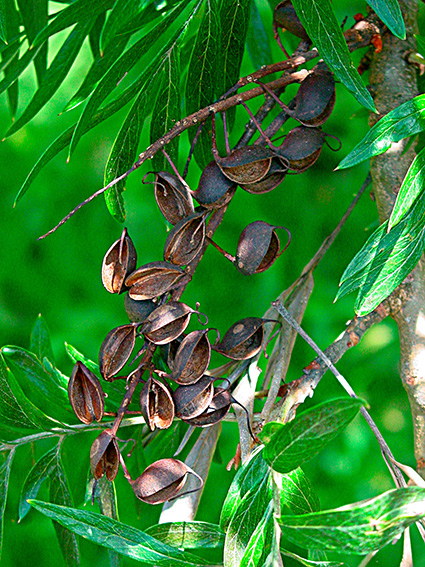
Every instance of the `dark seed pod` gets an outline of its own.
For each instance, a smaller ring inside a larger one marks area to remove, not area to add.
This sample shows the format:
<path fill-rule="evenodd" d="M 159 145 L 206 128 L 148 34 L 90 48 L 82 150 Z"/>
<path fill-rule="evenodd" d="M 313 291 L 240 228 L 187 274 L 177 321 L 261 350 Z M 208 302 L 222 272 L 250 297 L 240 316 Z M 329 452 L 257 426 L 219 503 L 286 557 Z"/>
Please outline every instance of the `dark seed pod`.
<path fill-rule="evenodd" d="M 157 461 L 152 464 L 135 480 L 130 482 L 136 497 L 148 504 L 160 504 L 177 497 L 181 491 L 185 483 L 188 474 L 192 474 L 197 477 L 200 482 L 200 486 L 194 490 L 199 490 L 203 485 L 202 478 L 183 462 L 175 459 L 168 458 Z M 192 490 L 185 493 L 194 492 Z"/>
<path fill-rule="evenodd" d="M 214 378 L 205 375 L 195 383 L 189 386 L 180 386 L 174 391 L 173 396 L 175 407 L 176 415 L 183 419 L 191 419 L 200 415 L 207 409 L 211 402 L 214 393 L 213 384 Z"/>
<path fill-rule="evenodd" d="M 95 439 L 91 447 L 90 454 L 90 465 L 93 476 L 97 481 L 106 474 L 106 478 L 110 481 L 114 480 L 118 472 L 119 464 L 120 451 L 115 437 L 110 434 L 108 430 L 105 430 Z"/>
<path fill-rule="evenodd" d="M 259 181 L 255 183 L 241 184 L 240 187 L 249 193 L 254 194 L 260 194 L 268 192 L 276 188 L 283 180 L 287 172 L 288 168 L 277 158 L 273 158 L 268 174 L 264 178 Z"/>
<path fill-rule="evenodd" d="M 179 384 L 184 385 L 193 384 L 203 376 L 208 367 L 211 354 L 211 346 L 207 334 L 210 329 L 204 330 L 196 330 L 188 334 L 181 343 L 174 357 L 171 378 Z"/>
<path fill-rule="evenodd" d="M 171 301 L 159 307 L 148 316 L 142 328 L 142 332 L 148 340 L 157 345 L 167 344 L 181 335 L 185 330 L 189 323 L 191 314 L 197 312 L 185 304 L 180 302 Z"/>
<path fill-rule="evenodd" d="M 236 189 L 236 184 L 234 183 L 223 174 L 215 161 L 211 161 L 205 168 L 200 178 L 197 191 L 192 194 L 200 204 L 207 208 L 218 208 L 224 206 L 230 201 Z"/>
<path fill-rule="evenodd" d="M 226 416 L 233 402 L 233 399 L 229 391 L 221 388 L 215 389 L 213 397 L 209 406 L 203 413 L 198 416 L 191 419 L 182 419 L 187 423 L 193 426 L 200 427 L 207 427 L 219 422 Z"/>
<path fill-rule="evenodd" d="M 310 39 L 300 21 L 290 0 L 285 0 L 277 5 L 274 11 L 273 20 L 275 26 L 287 31 L 303 40 L 310 41 Z"/>
<path fill-rule="evenodd" d="M 177 223 L 169 233 L 165 243 L 164 252 L 164 260 L 171 262 L 179 266 L 188 265 L 200 251 L 204 243 L 206 228 L 206 215 L 204 211 L 190 216 Z"/>
<path fill-rule="evenodd" d="M 305 125 L 314 127 L 322 125 L 330 116 L 334 107 L 335 101 L 335 83 L 333 75 L 325 65 L 317 65 L 301 84 L 296 97 L 296 106 L 293 112 L 294 117 Z"/>
<path fill-rule="evenodd" d="M 129 294 L 126 294 L 124 303 L 126 312 L 128 317 L 131 322 L 143 322 L 147 317 L 151 313 L 158 307 L 157 303 L 151 300 L 144 300 L 140 301 L 132 299 Z"/>
<path fill-rule="evenodd" d="M 155 197 L 159 208 L 166 219 L 170 224 L 174 225 L 189 215 L 193 214 L 194 210 L 192 199 L 187 185 L 183 184 L 177 176 L 165 171 L 162 171 L 155 174 Z"/>
<path fill-rule="evenodd" d="M 152 432 L 156 428 L 161 429 L 165 429 L 171 426 L 174 418 L 174 403 L 169 389 L 164 384 L 152 377 L 150 377 L 142 388 L 140 399 L 141 413 Z"/>
<path fill-rule="evenodd" d="M 78 361 L 75 365 L 68 383 L 68 394 L 72 408 L 80 421 L 86 424 L 90 424 L 94 421 L 100 422 L 104 413 L 104 394 L 98 379 L 82 362 Z"/>
<path fill-rule="evenodd" d="M 125 277 L 135 269 L 137 261 L 137 254 L 133 243 L 131 239 L 128 235 L 126 229 L 124 229 L 121 238 L 114 243 L 107 252 L 103 260 L 101 274 L 102 272 L 102 282 L 105 288 L 111 293 L 121 293 L 126 290 L 124 285 Z"/>
<path fill-rule="evenodd" d="M 183 339 L 185 338 L 186 334 L 184 333 L 171 342 L 166 345 L 162 347 L 167 349 L 166 354 L 166 358 L 168 367 L 172 370 L 173 366 L 174 366 L 174 362 L 177 351 Z"/>
<path fill-rule="evenodd" d="M 128 360 L 134 347 L 136 335 L 137 325 L 133 324 L 128 324 L 116 328 L 110 331 L 104 340 L 100 348 L 99 359 L 100 371 L 105 380 L 109 380 L 123 368 Z"/>
<path fill-rule="evenodd" d="M 268 173 L 271 165 L 273 154 L 272 150 L 266 146 L 260 145 L 252 145 L 243 147 L 233 151 L 229 156 L 225 157 L 216 156 L 217 163 L 223 174 L 235 183 L 242 184 L 256 183 L 265 177 Z"/>
<path fill-rule="evenodd" d="M 258 354 L 261 349 L 264 336 L 264 331 L 263 326 L 266 321 L 260 318 L 251 317 L 249 318 L 241 319 L 230 327 L 219 344 L 213 348 L 218 352 L 229 358 L 236 360 L 243 360 L 251 358 Z"/>
<path fill-rule="evenodd" d="M 326 134 L 319 129 L 299 126 L 290 131 L 285 138 L 283 142 L 277 150 L 278 155 L 282 156 L 289 160 L 290 164 L 290 169 L 297 173 L 302 173 L 314 164 L 317 160 L 320 154 L 325 138 Z"/>
<path fill-rule="evenodd" d="M 263 272 L 269 268 L 283 251 L 280 251 L 280 243 L 275 231 L 275 229 L 284 227 L 274 226 L 262 221 L 256 221 L 246 226 L 239 239 L 236 256 L 235 264 L 239 271 L 246 275 Z"/>
<path fill-rule="evenodd" d="M 182 283 L 181 280 L 186 277 L 190 279 L 190 277 L 185 275 L 184 271 L 179 267 L 164 261 L 158 261 L 149 263 L 139 268 L 129 275 L 125 283 L 129 291 L 129 296 L 136 301 L 152 299 L 156 298 L 170 291 Z"/>

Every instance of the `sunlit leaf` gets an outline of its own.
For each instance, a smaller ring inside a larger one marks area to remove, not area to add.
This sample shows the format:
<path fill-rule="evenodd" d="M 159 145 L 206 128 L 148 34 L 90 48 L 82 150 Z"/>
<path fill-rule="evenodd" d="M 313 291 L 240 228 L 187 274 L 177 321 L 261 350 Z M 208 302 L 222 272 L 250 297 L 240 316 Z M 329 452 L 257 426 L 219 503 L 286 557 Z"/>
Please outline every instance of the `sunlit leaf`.
<path fill-rule="evenodd" d="M 223 546 L 225 534 L 218 525 L 199 521 L 191 522 L 177 522 L 157 524 L 146 529 L 147 534 L 169 545 L 180 548 L 186 549 L 219 548 Z"/>
<path fill-rule="evenodd" d="M 406 32 L 404 23 L 398 0 L 366 0 L 382 21 L 389 28 L 392 33 L 401 39 L 405 39 Z"/>
<path fill-rule="evenodd" d="M 275 474 L 274 479 L 280 490 L 281 501 L 282 507 L 286 506 L 295 514 L 303 514 L 312 512 L 316 512 L 320 510 L 320 505 L 318 496 L 307 477 L 301 468 L 298 468 L 286 474 Z"/>
<path fill-rule="evenodd" d="M 35 354 L 41 362 L 45 357 L 54 364 L 54 356 L 51 343 L 50 332 L 44 318 L 39 314 L 33 327 L 30 340 L 30 351 Z"/>
<path fill-rule="evenodd" d="M 0 559 L 1 557 L 1 553 L 3 540 L 4 518 L 9 485 L 10 473 L 12 463 L 15 451 L 15 448 L 12 448 L 9 453 L 5 461 L 0 468 Z"/>
<path fill-rule="evenodd" d="M 263 516 L 252 534 L 238 567 L 263 567 L 264 563 L 264 559 L 269 553 L 271 548 L 273 525 L 273 502 L 270 501 L 265 511 Z"/>
<path fill-rule="evenodd" d="M 281 553 L 285 556 L 289 557 L 295 560 L 302 565 L 304 565 L 307 567 L 341 567 L 345 565 L 345 563 L 334 561 L 319 561 L 306 559 L 296 554 L 282 548 L 281 549 Z"/>
<path fill-rule="evenodd" d="M 36 36 L 48 23 L 48 0 L 17 0 L 17 2 L 24 27 L 26 36 L 30 45 L 32 44 Z M 45 73 L 47 66 L 47 59 L 48 45 L 46 41 L 40 50 L 34 60 L 35 71 L 36 71 L 38 85 L 40 85 Z"/>
<path fill-rule="evenodd" d="M 10 73 L 8 73 L 0 83 L 0 94 L 9 88 L 19 77 L 28 66 L 41 51 L 43 46 L 38 47 L 40 48 L 25 51 L 25 52 L 16 63 Z"/>
<path fill-rule="evenodd" d="M 351 60 L 350 54 L 341 29 L 329 0 L 293 0 L 293 5 L 301 21 L 313 43 L 317 48 L 321 56 L 339 79 L 353 95 L 359 103 L 374 112 L 376 111 L 372 98 Z"/>
<path fill-rule="evenodd" d="M 14 0 L 3 0 L 3 6 L 5 17 L 4 23 L 6 32 L 7 40 L 12 40 L 19 35 L 20 17 L 15 5 Z M 1 60 L 4 67 L 4 74 L 6 78 L 10 75 L 15 76 L 16 68 L 19 63 L 19 50 L 16 49 L 16 41 L 1 51 Z M 18 81 L 17 80 L 8 87 L 7 94 L 9 110 L 12 117 L 14 119 L 18 105 L 18 91 L 19 93 Z"/>

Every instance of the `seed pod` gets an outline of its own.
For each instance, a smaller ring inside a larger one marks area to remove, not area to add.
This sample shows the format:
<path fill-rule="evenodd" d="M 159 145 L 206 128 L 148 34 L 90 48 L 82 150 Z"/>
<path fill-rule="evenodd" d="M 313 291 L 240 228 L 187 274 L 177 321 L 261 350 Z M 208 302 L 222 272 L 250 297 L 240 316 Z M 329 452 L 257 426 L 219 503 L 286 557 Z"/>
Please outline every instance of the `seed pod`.
<path fill-rule="evenodd" d="M 135 269 L 137 261 L 137 254 L 133 243 L 131 239 L 128 235 L 126 229 L 124 229 L 121 238 L 112 245 L 107 252 L 103 260 L 101 274 L 102 272 L 102 282 L 105 288 L 111 293 L 121 293 L 126 290 L 124 285 L 125 277 Z"/>
<path fill-rule="evenodd" d="M 191 314 L 197 312 L 182 302 L 171 301 L 159 307 L 148 316 L 142 328 L 142 332 L 148 340 L 157 345 L 167 344 L 181 335 L 187 327 L 189 323 Z"/>
<path fill-rule="evenodd" d="M 175 404 L 175 411 L 177 416 L 183 419 L 191 419 L 200 415 L 205 411 L 210 404 L 213 396 L 214 391 L 213 386 L 214 378 L 205 375 L 195 383 L 188 386 L 180 386 L 174 391 L 173 396 Z"/>
<path fill-rule="evenodd" d="M 310 41 L 310 39 L 300 21 L 290 0 L 285 0 L 279 3 L 274 10 L 273 19 L 274 26 L 290 32 L 290 33 L 303 40 Z"/>
<path fill-rule="evenodd" d="M 322 125 L 329 117 L 334 107 L 335 101 L 335 83 L 333 75 L 324 63 L 323 65 L 317 65 L 301 84 L 296 97 L 296 107 L 291 115 L 305 125 L 314 127 Z"/>
<path fill-rule="evenodd" d="M 206 215 L 204 211 L 190 216 L 177 223 L 169 233 L 165 243 L 163 259 L 179 266 L 188 265 L 200 251 L 204 242 L 206 229 L 205 225 Z"/>
<path fill-rule="evenodd" d="M 152 262 L 142 266 L 129 275 L 125 283 L 129 290 L 129 296 L 136 301 L 152 299 L 156 298 L 170 291 L 182 283 L 182 279 L 185 278 L 185 274 L 183 270 L 177 266 L 164 261 Z M 190 278 L 188 275 L 186 278 Z"/>
<path fill-rule="evenodd" d="M 234 183 L 223 174 L 215 161 L 211 161 L 205 168 L 200 178 L 197 191 L 192 194 L 200 204 L 207 208 L 218 208 L 224 206 L 230 201 L 236 189 L 236 184 Z"/>
<path fill-rule="evenodd" d="M 110 481 L 114 480 L 118 472 L 120 451 L 115 437 L 107 430 L 105 430 L 95 439 L 91 447 L 90 454 L 90 465 L 93 476 L 97 481 L 106 474 L 106 478 Z"/>
<path fill-rule="evenodd" d="M 133 324 L 128 324 L 112 329 L 105 338 L 100 348 L 99 359 L 100 371 L 104 379 L 108 381 L 124 367 L 129 358 L 134 347 L 136 335 L 137 325 Z"/>
<path fill-rule="evenodd" d="M 288 169 L 278 158 L 273 158 L 268 174 L 264 178 L 259 181 L 255 183 L 241 184 L 240 187 L 249 193 L 254 194 L 260 194 L 268 192 L 272 190 L 278 186 L 283 180 L 285 176 Z"/>
<path fill-rule="evenodd" d="M 100 422 L 104 413 L 104 394 L 98 379 L 82 362 L 77 361 L 74 367 L 68 383 L 68 395 L 74 412 L 80 421 L 86 424 L 90 424 L 94 421 Z"/>
<path fill-rule="evenodd" d="M 266 146 L 260 145 L 252 145 L 243 147 L 233 151 L 229 156 L 225 157 L 216 156 L 217 163 L 224 175 L 236 183 L 243 184 L 255 183 L 261 180 L 268 174 L 271 164 L 273 153 L 271 149 Z"/>
<path fill-rule="evenodd" d="M 285 249 L 280 252 L 280 242 L 274 229 L 285 227 L 280 227 L 274 226 L 262 221 L 255 221 L 247 226 L 242 232 L 238 242 L 235 264 L 239 271 L 246 275 L 250 275 L 262 272 L 268 269 Z"/>
<path fill-rule="evenodd" d="M 290 169 L 297 173 L 302 173 L 316 162 L 320 154 L 325 138 L 326 134 L 319 129 L 315 128 L 310 128 L 302 126 L 298 126 L 290 131 L 285 138 L 283 142 L 277 150 L 277 154 L 282 156 L 289 160 L 290 164 Z"/>
<path fill-rule="evenodd" d="M 203 484 L 202 478 L 183 462 L 175 459 L 168 458 L 159 460 L 148 466 L 142 474 L 135 480 L 130 482 L 136 497 L 148 504 L 160 504 L 177 497 L 184 486 L 187 475 L 192 474 L 197 477 L 200 482 L 200 486 L 194 490 L 189 491 L 185 493 L 193 492 L 202 488 Z"/>
<path fill-rule="evenodd" d="M 152 432 L 156 428 L 161 429 L 166 429 L 170 427 L 174 418 L 174 404 L 170 390 L 164 384 L 152 377 L 150 377 L 142 388 L 140 399 L 141 413 Z"/>
<path fill-rule="evenodd" d="M 258 354 L 261 349 L 264 336 L 263 324 L 268 321 L 254 317 L 249 317 L 238 321 L 230 327 L 219 344 L 213 348 L 218 352 L 229 358 L 236 360 L 243 360 L 251 358 Z"/>
<path fill-rule="evenodd" d="M 155 173 L 155 198 L 160 209 L 167 221 L 174 225 L 189 215 L 193 214 L 194 210 L 192 199 L 187 185 L 183 183 L 177 176 L 165 171 Z"/>
<path fill-rule="evenodd" d="M 187 423 L 193 426 L 200 427 L 205 427 L 210 426 L 222 420 L 227 414 L 233 401 L 233 399 L 229 391 L 221 388 L 215 389 L 213 397 L 209 406 L 203 413 L 196 417 L 189 419 L 182 419 Z"/>
<path fill-rule="evenodd" d="M 156 309 L 158 305 L 154 301 L 150 300 L 141 300 L 141 301 L 132 299 L 129 294 L 126 294 L 124 303 L 126 312 L 128 317 L 131 322 L 143 322 L 147 317 L 151 313 Z"/>
<path fill-rule="evenodd" d="M 192 384 L 201 378 L 208 367 L 211 354 L 211 346 L 207 334 L 210 329 L 204 330 L 196 330 L 188 334 L 181 343 L 174 357 L 171 378 L 179 384 L 184 385 Z"/>

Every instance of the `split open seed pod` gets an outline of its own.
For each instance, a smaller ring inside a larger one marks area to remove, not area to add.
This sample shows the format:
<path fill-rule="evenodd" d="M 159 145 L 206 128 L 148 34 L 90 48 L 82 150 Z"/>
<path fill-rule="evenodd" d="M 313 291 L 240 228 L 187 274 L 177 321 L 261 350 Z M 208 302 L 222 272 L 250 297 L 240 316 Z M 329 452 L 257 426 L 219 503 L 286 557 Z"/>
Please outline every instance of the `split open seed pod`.
<path fill-rule="evenodd" d="M 196 489 L 185 492 L 185 494 L 201 489 L 203 485 L 203 480 L 199 475 L 184 463 L 176 459 L 169 458 L 159 460 L 148 466 L 142 474 L 135 480 L 130 482 L 136 497 L 148 504 L 160 504 L 176 498 L 183 488 L 188 474 L 192 474 L 199 480 L 200 484 Z"/>
<path fill-rule="evenodd" d="M 227 415 L 233 402 L 233 398 L 228 390 L 224 390 L 223 388 L 216 388 L 211 401 L 206 410 L 198 416 L 190 419 L 184 419 L 185 422 L 193 426 L 200 427 L 207 427 L 219 422 Z"/>
<path fill-rule="evenodd" d="M 206 212 L 199 212 L 193 214 L 177 223 L 169 233 L 165 243 L 163 259 L 179 266 L 188 265 L 196 256 L 200 251 L 204 243 L 206 228 Z"/>
<path fill-rule="evenodd" d="M 257 145 L 246 146 L 233 151 L 229 156 L 223 157 L 215 156 L 216 161 L 223 174 L 232 181 L 239 184 L 245 184 L 256 183 L 265 177 L 268 173 L 270 169 L 273 156 L 272 150 L 265 145 Z"/>
<path fill-rule="evenodd" d="M 167 221 L 174 225 L 194 212 L 193 202 L 187 184 L 183 183 L 177 176 L 165 171 L 155 173 L 154 183 L 155 191 L 155 198 L 160 209 Z"/>
<path fill-rule="evenodd" d="M 108 381 L 122 369 L 128 361 L 135 344 L 137 324 L 128 324 L 112 329 L 105 338 L 100 348 L 99 359 L 100 371 L 104 379 Z"/>
<path fill-rule="evenodd" d="M 158 261 L 149 263 L 142 266 L 128 276 L 125 283 L 129 291 L 129 296 L 136 301 L 152 299 L 159 297 L 164 294 L 169 292 L 179 286 L 184 278 L 187 280 L 191 277 L 186 275 L 183 270 L 177 266 L 165 261 Z"/>
<path fill-rule="evenodd" d="M 236 184 L 223 174 L 215 161 L 211 161 L 205 168 L 200 178 L 197 191 L 192 194 L 200 204 L 207 208 L 218 208 L 227 204 L 232 197 L 236 189 Z"/>
<path fill-rule="evenodd" d="M 143 322 L 147 317 L 151 313 L 158 307 L 157 303 L 151 300 L 135 300 L 130 297 L 128 292 L 125 297 L 124 305 L 128 317 L 131 322 Z"/>
<path fill-rule="evenodd" d="M 247 192 L 253 194 L 259 194 L 266 193 L 276 188 L 283 180 L 289 168 L 277 158 L 273 158 L 268 174 L 261 180 L 255 183 L 241 184 L 240 187 Z"/>
<path fill-rule="evenodd" d="M 333 75 L 325 64 L 318 64 L 304 80 L 301 84 L 296 97 L 296 105 L 292 115 L 305 125 L 314 127 L 322 125 L 330 116 L 334 107 L 335 101 L 335 83 Z"/>
<path fill-rule="evenodd" d="M 326 134 L 317 128 L 311 128 L 302 126 L 298 126 L 290 131 L 285 138 L 283 142 L 277 150 L 277 154 L 289 160 L 290 165 L 290 169 L 296 173 L 302 173 L 314 164 L 317 160 L 320 154 L 323 144 L 325 140 Z"/>
<path fill-rule="evenodd" d="M 71 376 L 68 383 L 68 394 L 72 408 L 80 421 L 86 424 L 90 424 L 94 421 L 100 422 L 104 413 L 104 394 L 100 384 L 99 380 L 82 362 L 78 361 L 74 366 Z"/>
<path fill-rule="evenodd" d="M 157 345 L 167 344 L 181 335 L 185 330 L 189 324 L 191 313 L 200 313 L 181 302 L 171 301 L 159 307 L 148 316 L 143 325 L 141 330 L 145 337 L 151 342 Z"/>
<path fill-rule="evenodd" d="M 111 293 L 121 293 L 126 290 L 124 283 L 126 276 L 135 269 L 137 261 L 137 254 L 133 243 L 131 239 L 128 235 L 126 229 L 124 229 L 121 238 L 114 243 L 107 252 L 103 260 L 101 273 L 102 275 L 102 282 L 105 288 Z"/>
<path fill-rule="evenodd" d="M 191 419 L 200 415 L 207 409 L 211 402 L 214 392 L 213 383 L 215 379 L 205 375 L 195 383 L 188 386 L 179 386 L 173 393 L 173 397 L 175 405 L 175 411 L 177 416 L 183 419 Z"/>
<path fill-rule="evenodd" d="M 162 429 L 166 429 L 171 426 L 174 418 L 174 404 L 171 393 L 168 387 L 161 382 L 150 376 L 142 389 L 140 399 L 141 413 L 152 432 L 155 428 Z"/>
<path fill-rule="evenodd" d="M 184 385 L 193 384 L 203 376 L 209 365 L 211 353 L 211 346 L 207 334 L 210 329 L 196 330 L 188 334 L 182 341 L 174 357 L 173 362 L 171 378 L 179 384 Z"/>
<path fill-rule="evenodd" d="M 95 439 L 91 447 L 90 454 L 90 461 L 91 471 L 95 479 L 98 480 L 106 474 L 106 478 L 110 481 L 114 480 L 118 472 L 120 452 L 116 439 L 108 430 L 105 430 Z"/>
<path fill-rule="evenodd" d="M 251 358 L 255 356 L 261 351 L 264 334 L 264 324 L 269 320 L 253 317 L 249 317 L 238 321 L 230 327 L 219 344 L 213 347 L 216 351 L 233 360 L 243 360 Z"/>
<path fill-rule="evenodd" d="M 280 28 L 287 31 L 303 40 L 310 41 L 310 39 L 300 21 L 290 0 L 285 0 L 277 5 L 274 11 L 273 18 L 274 27 Z"/>

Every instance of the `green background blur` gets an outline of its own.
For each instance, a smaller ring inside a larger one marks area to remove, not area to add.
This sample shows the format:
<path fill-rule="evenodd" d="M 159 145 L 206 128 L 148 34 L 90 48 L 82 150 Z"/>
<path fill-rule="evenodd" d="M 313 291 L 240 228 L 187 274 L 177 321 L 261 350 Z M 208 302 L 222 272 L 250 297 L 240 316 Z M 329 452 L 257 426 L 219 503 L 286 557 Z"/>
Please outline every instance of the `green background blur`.
<path fill-rule="evenodd" d="M 29 335 L 38 313 L 42 313 L 50 328 L 58 367 L 69 375 L 72 365 L 64 349 L 65 340 L 96 361 L 99 347 L 109 330 L 127 322 L 123 296 L 112 296 L 104 290 L 100 277 L 101 258 L 123 229 L 109 216 L 102 196 L 78 212 L 66 225 L 44 241 L 36 240 L 80 202 L 102 186 L 103 169 L 115 137 L 128 108 L 84 136 L 69 165 L 64 151 L 42 172 L 23 200 L 13 209 L 13 198 L 36 160 L 57 135 L 76 120 L 76 111 L 57 116 L 80 84 L 91 56 L 88 45 L 84 45 L 80 57 L 56 96 L 31 123 L 0 145 L 0 207 L 1 229 L 0 300 L 0 345 L 29 346 Z M 240 317 L 261 316 L 280 292 L 292 283 L 329 233 L 333 230 L 366 176 L 367 164 L 348 171 L 333 172 L 334 168 L 361 138 L 367 128 L 368 113 L 338 84 L 336 109 L 323 129 L 343 140 L 342 150 L 336 154 L 325 147 L 317 164 L 301 176 L 288 176 L 282 185 L 271 193 L 257 196 L 238 191 L 215 237 L 219 244 L 233 254 L 240 232 L 250 221 L 261 220 L 290 229 L 293 243 L 268 272 L 247 279 L 213 249 L 208 250 L 182 300 L 192 306 L 199 301 L 212 326 L 223 332 Z M 372 415 L 398 460 L 414 466 L 411 418 L 406 396 L 398 377 L 399 349 L 397 330 L 392 321 L 386 321 L 369 332 L 358 347 L 347 353 L 338 365 L 359 396 L 369 401 Z M 359 417 L 328 448 L 304 467 L 320 496 L 322 508 L 332 508 L 377 495 L 394 487 L 377 445 L 365 423 Z M 346 322 L 353 317 L 353 294 L 333 304 L 342 271 L 377 224 L 376 206 L 366 193 L 315 273 L 315 286 L 302 326 L 324 350 L 343 330 Z M 2 565 L 18 567 L 64 565 L 51 522 L 33 510 L 18 526 L 17 511 L 20 487 L 33 462 L 53 445 L 49 440 L 18 449 L 13 466 L 5 519 Z M 131 174 L 126 188 L 127 227 L 138 251 L 138 265 L 161 259 L 167 226 L 155 203 L 152 186 L 140 183 L 148 167 Z M 235 452 L 238 439 L 236 425 L 224 424 L 219 444 L 220 455 L 215 459 L 196 518 L 217 523 L 223 499 L 235 472 L 227 472 L 225 466 Z M 83 502 L 92 433 L 69 438 L 64 445 L 64 459 L 77 507 Z M 136 501 L 129 487 L 119 475 L 117 485 L 120 519 L 142 529 L 159 517 L 160 507 L 148 507 Z M 315 354 L 297 339 L 288 379 L 298 378 Z M 107 551 L 81 540 L 82 565 L 93 567 L 107 564 Z M 330 373 L 326 374 L 309 405 L 344 394 Z M 369 565 L 399 566 L 402 545 L 400 541 L 379 553 Z M 366 9 L 364 2 L 334 1 L 340 21 Z M 26 73 L 20 87 L 20 112 L 31 98 L 35 83 L 32 70 Z M 248 115 L 240 108 L 230 141 L 237 142 Z M 10 124 L 5 95 L 0 103 L 0 124 L 4 133 Z M 417 533 L 414 528 L 415 566 L 425 565 Z M 182 137 L 179 166 L 183 167 L 188 148 L 187 137 Z M 188 180 L 195 189 L 199 170 L 193 163 Z M 271 30 L 271 12 L 260 2 L 265 22 Z M 253 72 L 252 62 L 245 56 L 242 74 Z M 148 120 L 140 150 L 148 145 Z M 272 45 L 274 60 L 282 59 L 280 50 Z M 48 499 L 47 488 L 43 485 L 38 499 Z M 137 471 L 137 450 L 129 468 Z M 348 565 L 358 565 L 360 558 L 347 558 Z M 59 43 L 53 37 L 51 55 Z M 125 558 L 124 565 L 137 565 Z M 360 52 L 353 56 L 358 65 Z M 289 89 L 288 99 L 296 92 Z"/>

